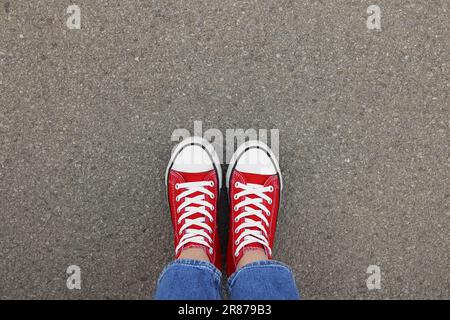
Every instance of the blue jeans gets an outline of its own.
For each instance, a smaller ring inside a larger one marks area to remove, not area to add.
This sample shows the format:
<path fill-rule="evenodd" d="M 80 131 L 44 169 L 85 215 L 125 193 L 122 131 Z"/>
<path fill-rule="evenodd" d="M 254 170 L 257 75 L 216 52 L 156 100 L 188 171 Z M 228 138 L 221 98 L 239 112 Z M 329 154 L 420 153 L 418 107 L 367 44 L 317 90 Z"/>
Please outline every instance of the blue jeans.
<path fill-rule="evenodd" d="M 221 286 L 221 272 L 211 263 L 204 261 L 184 259 L 180 259 L 174 261 L 165 268 L 160 277 L 158 283 L 155 298 L 161 300 L 217 300 L 222 299 Z M 277 261 L 270 260 L 255 262 L 247 265 L 232 274 L 228 281 L 228 289 L 230 299 L 237 300 L 296 300 L 300 298 L 291 270 L 285 265 Z"/>

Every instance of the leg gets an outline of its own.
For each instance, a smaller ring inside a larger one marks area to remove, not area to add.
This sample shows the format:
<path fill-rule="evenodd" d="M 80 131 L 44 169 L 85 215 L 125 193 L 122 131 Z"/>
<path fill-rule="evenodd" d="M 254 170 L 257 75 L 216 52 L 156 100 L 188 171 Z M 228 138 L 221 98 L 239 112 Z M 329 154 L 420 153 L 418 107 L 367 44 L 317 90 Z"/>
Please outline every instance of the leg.
<path fill-rule="evenodd" d="M 248 141 L 240 146 L 231 159 L 226 180 L 230 201 L 230 231 L 228 249 L 227 273 L 230 277 L 229 284 L 230 298 L 235 299 L 300 299 L 291 270 L 286 266 L 278 262 L 271 260 L 282 186 L 281 172 L 276 157 L 267 145 L 259 141 Z"/>
<path fill-rule="evenodd" d="M 168 165 L 165 178 L 172 221 L 174 229 L 175 259 L 162 273 L 159 279 L 155 299 L 220 299 L 221 258 L 217 227 L 217 202 L 221 185 L 221 174 L 220 163 L 212 145 L 200 137 L 192 137 L 184 140 L 175 148 Z"/>

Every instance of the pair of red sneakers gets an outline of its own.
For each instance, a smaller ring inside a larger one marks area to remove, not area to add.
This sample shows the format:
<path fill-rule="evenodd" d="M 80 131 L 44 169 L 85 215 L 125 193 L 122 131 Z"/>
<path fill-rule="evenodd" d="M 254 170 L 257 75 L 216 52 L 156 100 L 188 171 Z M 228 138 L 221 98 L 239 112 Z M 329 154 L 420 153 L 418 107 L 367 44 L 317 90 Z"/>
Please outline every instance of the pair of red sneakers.
<path fill-rule="evenodd" d="M 166 185 L 175 238 L 175 257 L 178 258 L 182 249 L 197 247 L 203 248 L 213 264 L 220 270 L 222 266 L 217 221 L 217 206 L 222 185 L 222 173 L 219 159 L 212 145 L 204 139 L 199 137 L 189 137 L 184 140 L 174 149 L 166 171 Z M 229 240 L 227 252 L 227 275 L 233 274 L 246 249 L 263 248 L 271 260 L 282 184 L 281 174 L 277 160 L 273 153 L 267 145 L 259 141 L 248 141 L 240 146 L 234 154 L 230 162 L 226 177 L 226 183 L 230 204 L 230 223 Z"/>

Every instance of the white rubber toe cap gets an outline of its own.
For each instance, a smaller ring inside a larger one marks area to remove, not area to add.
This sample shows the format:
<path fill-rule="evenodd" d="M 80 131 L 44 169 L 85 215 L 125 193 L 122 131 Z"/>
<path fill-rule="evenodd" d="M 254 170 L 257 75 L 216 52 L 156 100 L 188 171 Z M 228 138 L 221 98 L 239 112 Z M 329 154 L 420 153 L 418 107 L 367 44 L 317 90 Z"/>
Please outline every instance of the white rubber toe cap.
<path fill-rule="evenodd" d="M 256 174 L 269 175 L 273 175 L 277 173 L 277 169 L 267 153 L 263 150 L 258 148 L 251 148 L 244 152 L 241 157 L 237 161 L 235 169 L 241 172 Z"/>
<path fill-rule="evenodd" d="M 204 172 L 212 170 L 214 168 L 213 163 L 211 157 L 205 149 L 198 145 L 187 145 L 177 154 L 173 162 L 172 169 L 181 172 L 191 173 L 200 172 Z"/>

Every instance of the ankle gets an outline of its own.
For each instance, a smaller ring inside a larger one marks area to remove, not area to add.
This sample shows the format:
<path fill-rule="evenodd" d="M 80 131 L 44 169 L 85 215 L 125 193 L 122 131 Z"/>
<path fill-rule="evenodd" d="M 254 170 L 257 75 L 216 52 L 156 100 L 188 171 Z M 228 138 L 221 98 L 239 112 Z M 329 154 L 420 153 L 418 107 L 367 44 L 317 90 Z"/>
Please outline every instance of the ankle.
<path fill-rule="evenodd" d="M 239 261 L 237 265 L 237 269 L 241 268 L 248 264 L 258 261 L 261 261 L 268 260 L 268 257 L 264 249 L 254 248 L 256 249 L 243 249 L 245 250 L 242 257 Z"/>
<path fill-rule="evenodd" d="M 178 259 L 187 259 L 205 261 L 210 262 L 210 260 L 204 248 L 196 247 L 192 248 L 190 248 L 182 249 Z"/>

